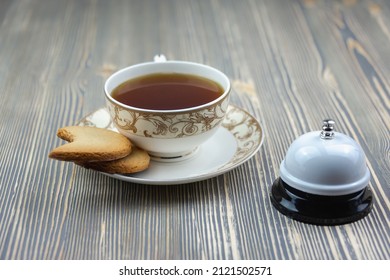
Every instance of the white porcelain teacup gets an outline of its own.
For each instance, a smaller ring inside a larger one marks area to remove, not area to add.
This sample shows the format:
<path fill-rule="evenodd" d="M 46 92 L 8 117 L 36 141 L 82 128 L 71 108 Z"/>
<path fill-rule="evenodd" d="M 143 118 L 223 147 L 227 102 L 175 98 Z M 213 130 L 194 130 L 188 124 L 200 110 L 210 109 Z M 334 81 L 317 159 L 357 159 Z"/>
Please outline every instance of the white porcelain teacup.
<path fill-rule="evenodd" d="M 201 144 L 211 137 L 219 128 L 224 118 L 228 105 L 231 86 L 228 77 L 220 71 L 209 66 L 192 62 L 155 60 L 154 62 L 148 62 L 134 65 L 120 70 L 111 75 L 107 80 L 104 87 L 107 105 L 112 121 L 120 133 L 126 136 L 137 146 L 147 151 L 153 160 L 168 161 L 175 161 L 187 159 L 195 154 Z M 224 92 L 217 98 L 203 105 L 172 110 L 154 110 L 134 107 L 121 103 L 112 97 L 113 90 L 126 81 L 142 76 L 157 73 L 176 73 L 200 76 L 219 84 Z"/>

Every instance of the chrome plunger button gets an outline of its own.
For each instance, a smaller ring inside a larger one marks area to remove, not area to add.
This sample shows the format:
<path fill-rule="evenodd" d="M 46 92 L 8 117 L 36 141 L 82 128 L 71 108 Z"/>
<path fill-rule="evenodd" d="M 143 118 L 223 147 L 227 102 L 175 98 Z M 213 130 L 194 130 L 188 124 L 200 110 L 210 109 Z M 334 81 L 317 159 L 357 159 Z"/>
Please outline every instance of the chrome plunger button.
<path fill-rule="evenodd" d="M 333 139 L 334 137 L 334 126 L 335 122 L 331 119 L 325 119 L 323 122 L 322 130 L 320 136 L 323 139 Z"/>

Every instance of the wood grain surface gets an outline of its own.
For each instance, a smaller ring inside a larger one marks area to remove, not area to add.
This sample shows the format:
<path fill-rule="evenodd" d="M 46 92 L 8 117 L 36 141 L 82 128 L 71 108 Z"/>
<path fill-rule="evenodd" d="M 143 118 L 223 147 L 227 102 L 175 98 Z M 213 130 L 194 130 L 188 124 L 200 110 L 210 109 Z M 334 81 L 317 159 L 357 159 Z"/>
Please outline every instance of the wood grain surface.
<path fill-rule="evenodd" d="M 0 8 L 0 259 L 390 259 L 390 187 L 390 2 L 385 0 L 327 1 L 308 0 L 296 1 L 216 0 L 204 1 L 176 0 L 110 1 L 96 0 L 68 1 L 32 0 L 1 0 Z M 258 153 L 249 161 L 228 173 L 205 181 L 175 186 L 147 186 L 123 182 L 71 164 L 48 159 L 49 151 L 64 142 L 56 137 L 56 130 L 60 127 L 77 123 L 85 115 L 105 105 L 103 90 L 104 81 L 112 72 L 126 66 L 150 60 L 158 53 L 164 53 L 168 59 L 195 61 L 216 67 L 228 75 L 233 84 L 232 103 L 243 108 L 257 118 L 264 129 L 265 141 Z M 294 221 L 278 213 L 270 203 L 269 190 L 272 183 L 279 175 L 279 165 L 292 141 L 305 132 L 319 130 L 325 117 L 336 119 L 336 130 L 353 137 L 363 148 L 372 177 L 370 183 L 375 199 L 374 209 L 365 219 L 348 225 L 330 227 L 309 225 Z"/>

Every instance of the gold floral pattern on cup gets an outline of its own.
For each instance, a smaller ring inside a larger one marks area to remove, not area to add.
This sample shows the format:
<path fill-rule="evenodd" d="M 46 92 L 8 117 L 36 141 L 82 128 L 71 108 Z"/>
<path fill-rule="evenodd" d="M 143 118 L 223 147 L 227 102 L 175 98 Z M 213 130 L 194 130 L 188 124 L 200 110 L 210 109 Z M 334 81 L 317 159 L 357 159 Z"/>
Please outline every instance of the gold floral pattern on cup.
<path fill-rule="evenodd" d="M 179 138 L 191 136 L 209 131 L 218 126 L 224 120 L 228 105 L 229 98 L 228 94 L 225 98 L 216 103 L 209 106 L 180 113 L 173 113 L 171 114 L 155 112 L 147 112 L 140 110 L 133 109 L 129 110 L 112 102 L 107 103 L 112 120 L 120 130 L 136 135 L 153 138 Z"/>

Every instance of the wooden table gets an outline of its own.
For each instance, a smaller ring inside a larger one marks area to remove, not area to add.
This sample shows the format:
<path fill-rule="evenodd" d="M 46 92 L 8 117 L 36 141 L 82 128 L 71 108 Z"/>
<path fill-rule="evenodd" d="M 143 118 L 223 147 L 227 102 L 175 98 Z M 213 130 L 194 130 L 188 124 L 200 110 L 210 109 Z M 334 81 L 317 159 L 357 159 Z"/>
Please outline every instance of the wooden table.
<path fill-rule="evenodd" d="M 389 131 L 390 125 L 390 2 L 383 0 L 349 1 L 258 1 L 254 0 L 228 1 L 151 1 L 101 1 L 1 0 L 0 5 L 0 259 L 390 259 L 389 189 L 390 177 Z M 216 67 L 228 75 L 233 84 L 232 103 L 248 111 L 260 122 L 265 134 L 264 144 L 253 158 L 231 171 L 205 181 L 173 186 L 152 186 L 123 182 L 69 163 L 48 159 L 49 151 L 64 142 L 56 137 L 56 129 L 77 123 L 83 116 L 105 106 L 103 83 L 111 73 L 126 66 L 150 60 L 158 53 L 164 53 L 168 59 L 195 61 Z M 292 141 L 302 134 L 321 128 L 322 120 L 327 117 L 335 118 L 337 130 L 354 138 L 363 147 L 372 176 L 370 184 L 376 201 L 372 211 L 364 220 L 341 226 L 315 226 L 294 221 L 280 214 L 270 203 L 269 188 L 279 175 L 279 165 Z"/>

